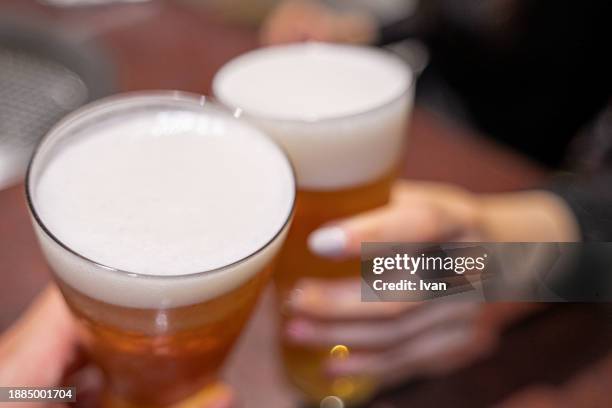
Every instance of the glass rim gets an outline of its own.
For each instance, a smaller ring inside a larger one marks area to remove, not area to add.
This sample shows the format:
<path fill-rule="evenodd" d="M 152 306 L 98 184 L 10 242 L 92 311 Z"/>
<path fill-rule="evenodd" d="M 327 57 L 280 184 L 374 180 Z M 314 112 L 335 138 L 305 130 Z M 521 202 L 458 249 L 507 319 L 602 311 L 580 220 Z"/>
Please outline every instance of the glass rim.
<path fill-rule="evenodd" d="M 286 230 L 294 215 L 297 196 L 297 181 L 295 168 L 289 156 L 283 147 L 263 131 L 257 128 L 253 128 L 271 142 L 280 152 L 287 162 L 291 171 L 293 182 L 293 193 L 290 208 L 285 220 L 273 236 L 260 247 L 242 258 L 225 265 L 202 271 L 172 275 L 155 275 L 129 271 L 114 267 L 95 261 L 73 249 L 51 232 L 37 212 L 31 190 L 32 184 L 32 169 L 43 145 L 49 138 L 63 131 L 65 127 L 83 120 L 90 118 L 102 108 L 115 106 L 134 101 L 156 101 L 194 103 L 202 107 L 209 105 L 226 113 L 240 121 L 241 112 L 229 109 L 224 105 L 207 96 L 189 92 L 169 90 L 147 90 L 121 93 L 99 99 L 83 106 L 67 115 L 54 125 L 40 140 L 32 154 L 27 167 L 25 181 L 25 191 L 27 207 L 37 226 L 56 244 L 71 254 L 82 260 L 108 272 L 115 273 L 125 277 L 141 279 L 160 280 L 187 279 L 201 277 L 205 275 L 214 274 L 233 268 L 246 262 L 262 252 L 276 241 L 279 236 Z M 254 126 L 246 122 L 247 126 L 252 127 Z"/>
<path fill-rule="evenodd" d="M 267 46 L 254 49 L 237 56 L 224 64 L 215 74 L 212 81 L 212 91 L 214 98 L 228 109 L 241 112 L 239 113 L 243 116 L 256 119 L 262 119 L 282 123 L 312 125 L 332 123 L 354 118 L 383 110 L 388 107 L 407 96 L 414 89 L 415 83 L 415 74 L 411 67 L 401 58 L 394 52 L 382 48 L 369 45 L 364 45 L 329 43 L 317 41 L 305 41 L 305 42 Z M 346 114 L 333 115 L 310 119 L 306 118 L 289 118 L 257 113 L 225 101 L 217 92 L 218 86 L 218 81 L 223 70 L 230 64 L 244 58 L 254 55 L 255 53 L 284 48 L 292 48 L 295 47 L 338 47 L 358 49 L 382 56 L 384 58 L 393 61 L 399 65 L 407 75 L 406 85 L 402 87 L 398 94 L 388 100 L 369 108 Z"/>

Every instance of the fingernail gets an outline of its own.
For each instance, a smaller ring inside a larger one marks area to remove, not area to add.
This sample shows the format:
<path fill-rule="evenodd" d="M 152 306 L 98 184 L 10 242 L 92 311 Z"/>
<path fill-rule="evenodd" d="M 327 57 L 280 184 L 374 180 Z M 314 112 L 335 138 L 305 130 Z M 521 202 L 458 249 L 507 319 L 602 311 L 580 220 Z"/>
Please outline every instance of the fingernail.
<path fill-rule="evenodd" d="M 304 292 L 303 289 L 297 288 L 291 291 L 288 297 L 287 303 L 288 301 L 289 305 L 298 305 L 302 300 L 304 296 Z"/>
<path fill-rule="evenodd" d="M 281 303 L 281 311 L 284 315 L 288 315 L 296 309 L 299 309 L 302 302 L 303 297 L 303 290 L 298 288 L 299 289 L 293 289 L 288 295 L 285 301 Z"/>
<path fill-rule="evenodd" d="M 295 321 L 295 320 L 288 323 L 285 331 L 286 331 L 287 336 L 294 340 L 303 340 L 307 338 L 311 330 L 308 324 L 302 321 Z"/>
<path fill-rule="evenodd" d="M 338 257 L 344 254 L 348 240 L 346 233 L 342 228 L 336 226 L 332 227 L 323 227 L 311 233 L 308 238 L 308 246 L 311 252 L 323 257 Z"/>

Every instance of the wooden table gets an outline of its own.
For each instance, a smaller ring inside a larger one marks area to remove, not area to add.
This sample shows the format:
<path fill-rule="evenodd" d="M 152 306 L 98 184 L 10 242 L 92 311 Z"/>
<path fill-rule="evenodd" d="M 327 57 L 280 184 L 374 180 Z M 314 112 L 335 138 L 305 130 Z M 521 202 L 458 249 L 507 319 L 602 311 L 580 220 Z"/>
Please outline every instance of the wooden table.
<path fill-rule="evenodd" d="M 10 11 L 54 22 L 80 41 L 103 47 L 116 62 L 118 88 L 122 91 L 146 89 L 176 89 L 208 94 L 213 73 L 227 60 L 257 45 L 255 30 L 229 25 L 207 11 L 169 2 L 154 2 L 143 5 L 126 5 L 89 9 L 61 10 L 47 9 L 29 0 L 5 0 L 0 6 L 0 14 Z M 490 359 L 440 379 L 413 383 L 382 395 L 371 405 L 375 408 L 461 406 L 486 406 L 511 394 L 527 384 L 542 382 L 561 383 L 605 354 L 612 345 L 609 326 L 602 331 L 602 321 L 609 317 L 604 307 L 590 305 L 561 305 L 516 326 L 505 337 L 500 349 Z M 517 155 L 504 149 L 425 110 L 417 108 L 413 118 L 403 174 L 409 178 L 454 182 L 475 191 L 489 192 L 504 191 L 534 186 L 546 180 L 547 172 Z M 23 185 L 0 192 L 0 298 L 0 329 L 6 328 L 24 309 L 29 301 L 49 281 L 49 273 L 35 240 L 25 206 Z M 274 323 L 271 298 L 268 292 L 263 298 L 248 328 L 243 335 L 227 366 L 226 377 L 242 398 L 242 407 L 291 407 L 297 404 L 290 388 L 284 383 L 274 343 Z"/>

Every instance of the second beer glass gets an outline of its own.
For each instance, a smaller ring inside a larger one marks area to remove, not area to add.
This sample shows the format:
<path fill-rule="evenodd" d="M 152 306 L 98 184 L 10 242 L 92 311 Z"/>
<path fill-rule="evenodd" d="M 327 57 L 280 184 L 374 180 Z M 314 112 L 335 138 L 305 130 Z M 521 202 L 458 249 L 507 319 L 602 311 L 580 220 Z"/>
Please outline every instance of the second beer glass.
<path fill-rule="evenodd" d="M 213 85 L 215 96 L 229 107 L 241 109 L 246 117 L 283 145 L 293 162 L 298 182 L 295 218 L 276 268 L 275 281 L 281 302 L 286 300 L 295 284 L 302 278 L 336 279 L 359 276 L 359 260 L 335 261 L 318 257 L 307 248 L 307 239 L 310 233 L 324 224 L 384 205 L 388 201 L 391 184 L 395 177 L 406 134 L 406 127 L 412 105 L 413 81 L 411 71 L 399 58 L 385 51 L 364 47 L 310 43 L 266 48 L 242 55 L 225 65 L 216 76 Z M 376 385 L 367 377 L 341 378 L 331 381 L 324 375 L 322 363 L 334 345 L 317 349 L 302 347 L 283 341 L 282 347 L 285 366 L 290 379 L 312 403 L 318 404 L 321 399 L 331 395 L 338 396 L 348 404 L 368 398 Z"/>

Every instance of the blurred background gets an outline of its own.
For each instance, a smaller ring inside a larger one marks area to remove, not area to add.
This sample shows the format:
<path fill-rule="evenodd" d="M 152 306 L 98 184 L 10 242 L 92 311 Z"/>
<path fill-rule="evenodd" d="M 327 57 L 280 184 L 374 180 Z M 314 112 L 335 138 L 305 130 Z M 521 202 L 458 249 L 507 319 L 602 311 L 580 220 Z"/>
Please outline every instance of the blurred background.
<path fill-rule="evenodd" d="M 573 2 L 494 0 L 488 1 L 332 0 L 321 3 L 338 15 L 364 16 L 375 26 L 368 41 L 389 47 L 407 60 L 419 75 L 415 108 L 401 175 L 408 179 L 447 181 L 477 192 L 505 192 L 542 185 L 557 173 L 596 167 L 612 138 L 600 139 L 603 132 L 609 135 L 610 61 L 610 6 L 602 0 L 579 5 Z M 51 277 L 33 236 L 23 197 L 22 180 L 29 157 L 38 139 L 63 116 L 87 102 L 117 92 L 147 89 L 176 89 L 209 95 L 212 76 L 227 60 L 271 40 L 264 27 L 278 11 L 279 0 L 0 0 L 0 279 L 0 329 L 7 328 Z M 487 406 L 504 403 L 510 406 L 612 406 L 612 316 L 606 304 L 561 304 L 547 307 L 507 328 L 495 353 L 482 361 L 433 379 L 414 381 L 379 395 L 371 407 Z M 276 353 L 272 301 L 268 293 L 265 297 L 226 370 L 228 381 L 239 391 L 245 407 L 296 407 L 295 397 L 283 378 Z"/>

